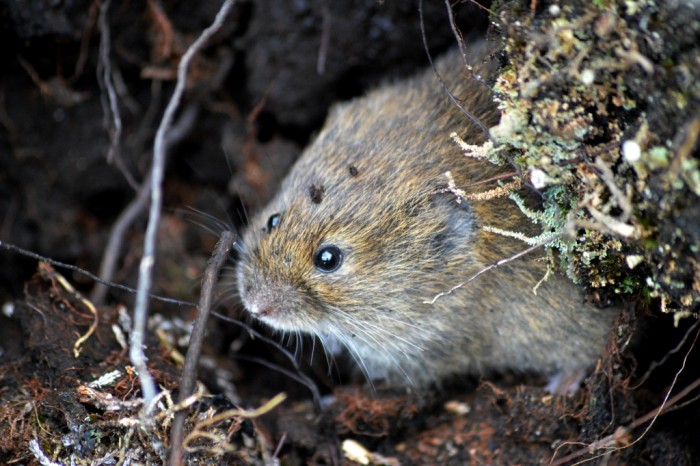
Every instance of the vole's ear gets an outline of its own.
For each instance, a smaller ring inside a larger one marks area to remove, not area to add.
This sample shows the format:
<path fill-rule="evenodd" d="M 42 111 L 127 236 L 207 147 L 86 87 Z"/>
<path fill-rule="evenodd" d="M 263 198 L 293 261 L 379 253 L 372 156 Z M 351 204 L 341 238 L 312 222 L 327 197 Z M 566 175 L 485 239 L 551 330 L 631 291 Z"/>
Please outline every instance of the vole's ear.
<path fill-rule="evenodd" d="M 430 202 L 431 206 L 427 214 L 440 221 L 440 228 L 431 238 L 435 251 L 442 254 L 450 254 L 455 250 L 469 245 L 475 238 L 477 226 L 473 209 L 468 201 L 457 198 L 453 193 L 443 193 L 433 195 Z"/>

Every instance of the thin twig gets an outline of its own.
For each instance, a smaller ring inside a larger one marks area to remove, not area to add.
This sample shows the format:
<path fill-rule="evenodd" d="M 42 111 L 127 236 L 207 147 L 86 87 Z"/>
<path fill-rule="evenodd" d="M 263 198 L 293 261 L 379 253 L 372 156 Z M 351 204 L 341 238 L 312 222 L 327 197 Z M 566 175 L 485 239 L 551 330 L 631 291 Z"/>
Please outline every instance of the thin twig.
<path fill-rule="evenodd" d="M 53 266 L 69 270 L 85 276 L 95 281 L 104 285 L 132 293 L 137 293 L 136 289 L 117 283 L 104 280 L 98 276 L 86 270 L 74 265 L 58 261 L 0 240 L 0 248 L 15 252 L 33 259 L 51 264 Z M 195 303 L 187 301 L 164 297 L 153 294 L 148 294 L 149 298 L 168 303 L 185 306 L 195 306 Z"/>
<path fill-rule="evenodd" d="M 469 0 L 470 2 L 471 3 L 476 6 L 480 9 L 486 12 L 493 17 L 497 16 L 496 15 L 493 11 L 483 5 L 482 5 L 475 0 Z"/>
<path fill-rule="evenodd" d="M 105 109 L 105 126 L 109 128 L 110 136 L 110 146 L 107 158 L 108 162 L 112 163 L 118 155 L 119 145 L 122 129 L 122 122 L 117 99 L 117 95 L 112 82 L 112 73 L 110 55 L 111 43 L 108 19 L 108 12 L 111 4 L 111 0 L 105 0 L 100 9 L 98 24 L 100 35 L 100 56 L 97 66 L 97 75 L 98 81 L 107 93 L 108 99 L 108 105 L 103 99 L 103 106 Z M 111 125 L 107 115 L 111 115 Z"/>
<path fill-rule="evenodd" d="M 99 57 L 97 65 L 97 81 L 101 90 L 100 99 L 104 116 L 103 126 L 107 129 L 110 137 L 110 144 L 106 158 L 109 164 L 113 163 L 122 174 L 129 185 L 134 189 L 138 189 L 138 183 L 120 155 L 120 145 L 122 130 L 122 121 L 119 107 L 118 96 L 113 80 L 115 74 L 112 69 L 110 56 L 111 40 L 108 17 L 108 11 L 112 0 L 107 0 L 99 7 L 98 26 L 100 33 L 100 40 Z"/>
<path fill-rule="evenodd" d="M 680 375 L 685 369 L 688 358 L 692 351 L 700 335 L 700 332 L 697 332 L 693 341 L 683 360 L 681 367 L 676 373 L 661 405 L 639 418 L 630 423 L 628 426 L 619 426 L 614 433 L 595 442 L 585 448 L 559 459 L 555 462 L 550 462 L 550 466 L 560 466 L 568 463 L 573 460 L 593 451 L 605 449 L 606 452 L 576 463 L 580 464 L 597 459 L 613 451 L 617 451 L 629 448 L 639 442 L 650 430 L 659 416 L 667 411 L 691 392 L 700 386 L 700 378 L 697 379 L 671 398 L 670 396 L 671 392 L 675 386 Z M 615 446 L 618 439 L 623 439 L 628 435 L 636 428 L 650 421 L 652 421 L 639 436 L 633 441 L 619 447 Z"/>
<path fill-rule="evenodd" d="M 97 328 L 99 323 L 99 315 L 96 308 L 93 303 L 83 297 L 71 284 L 67 279 L 53 269 L 49 264 L 41 262 L 38 268 L 41 275 L 47 280 L 58 283 L 62 288 L 73 296 L 77 300 L 81 302 L 93 317 L 93 319 L 86 333 L 79 337 L 73 345 L 73 353 L 75 358 L 78 358 L 83 348 L 84 343 L 93 335 Z"/>
<path fill-rule="evenodd" d="M 663 366 L 668 359 L 674 354 L 678 352 L 686 343 L 689 337 L 692 333 L 700 324 L 700 320 L 696 320 L 696 321 L 686 332 L 675 348 L 672 349 L 665 354 L 661 360 L 652 362 L 647 370 L 638 383 L 630 388 L 630 390 L 635 390 L 639 388 L 646 381 L 656 368 Z"/>
<path fill-rule="evenodd" d="M 190 451 L 197 451 L 197 448 L 188 447 L 190 444 L 195 443 L 195 440 L 209 437 L 206 433 L 206 428 L 214 425 L 220 422 L 236 417 L 253 418 L 261 416 L 269 412 L 285 400 L 287 396 L 285 393 L 280 393 L 258 408 L 253 410 L 234 409 L 218 413 L 202 421 L 195 425 L 192 432 L 184 439 L 184 447 Z M 175 466 L 172 462 L 170 466 Z"/>
<path fill-rule="evenodd" d="M 470 71 L 472 75 L 471 77 L 477 81 L 481 85 L 486 87 L 490 91 L 491 89 L 482 77 L 474 74 L 473 72 L 473 68 L 470 64 L 467 55 L 467 50 L 463 35 L 457 26 L 450 0 L 445 0 L 445 3 L 448 14 L 450 24 L 454 37 L 458 44 L 462 58 L 464 66 Z"/>
<path fill-rule="evenodd" d="M 29 441 L 29 450 L 34 456 L 41 466 L 64 466 L 59 463 L 51 461 L 50 457 L 43 451 L 39 441 L 36 437 Z"/>
<path fill-rule="evenodd" d="M 321 397 L 320 392 L 313 380 L 302 371 L 294 355 L 279 343 L 272 339 L 267 337 L 256 331 L 245 323 L 216 312 L 212 312 L 212 315 L 224 321 L 232 323 L 244 329 L 249 334 L 256 338 L 269 344 L 278 349 L 291 363 L 295 370 L 297 375 L 294 379 L 304 384 L 311 392 L 315 409 L 317 413 L 321 413 Z"/>
<path fill-rule="evenodd" d="M 458 44 L 465 66 L 468 66 L 468 62 L 467 58 L 466 47 L 463 35 L 457 26 L 455 21 L 454 14 L 450 0 L 445 0 L 446 9 L 448 14 L 449 20 L 450 25 L 454 36 Z"/>
<path fill-rule="evenodd" d="M 263 358 L 254 357 L 241 355 L 235 355 L 234 357 L 236 360 L 252 362 L 258 364 L 267 368 L 273 371 L 278 372 L 299 383 L 306 386 L 307 381 L 305 380 L 296 373 L 285 368 L 279 365 L 273 363 Z"/>
<path fill-rule="evenodd" d="M 275 450 L 272 456 L 272 458 L 277 458 L 285 442 L 287 437 L 287 433 L 283 432 L 281 437 Z"/>
<path fill-rule="evenodd" d="M 479 181 L 473 182 L 463 185 L 458 188 L 462 189 L 466 189 L 482 185 L 491 183 L 493 182 L 515 177 L 520 174 L 516 172 L 509 172 L 494 176 L 490 178 Z"/>
<path fill-rule="evenodd" d="M 122 248 L 123 239 L 127 230 L 146 208 L 149 193 L 150 177 L 148 177 L 137 190 L 137 195 L 120 215 L 110 231 L 109 239 L 100 264 L 99 275 L 104 281 L 111 281 L 117 264 L 117 260 Z M 190 106 L 182 114 L 175 125 L 169 130 L 166 137 L 165 152 L 167 157 L 168 149 L 184 138 L 194 124 L 198 111 L 197 106 Z M 107 287 L 100 283 L 95 286 L 91 293 L 91 301 L 98 304 L 103 303 L 107 292 Z"/>
<path fill-rule="evenodd" d="M 235 241 L 235 235 L 229 231 L 224 231 L 221 235 L 207 266 L 203 277 L 197 313 L 187 350 L 180 386 L 178 402 L 182 402 L 193 393 L 196 382 L 197 366 L 205 334 L 207 321 L 210 314 L 213 290 L 221 268 L 227 259 Z M 183 451 L 182 439 L 186 414 L 185 410 L 176 412 L 171 431 L 170 465 L 175 466 L 181 464 Z"/>
<path fill-rule="evenodd" d="M 234 4 L 234 0 L 225 0 L 214 21 L 195 41 L 187 50 L 183 56 L 178 66 L 178 72 L 177 83 L 157 131 L 154 143 L 153 156 L 153 163 L 151 171 L 151 199 L 148 222 L 143 250 L 143 256 L 140 263 L 138 288 L 134 314 L 134 326 L 131 334 L 130 355 L 131 360 L 138 372 L 144 398 L 144 406 L 150 406 L 152 401 L 156 394 L 155 383 L 148 372 L 143 347 L 146 328 L 148 309 L 148 302 L 147 297 L 151 287 L 152 277 L 152 271 L 155 261 L 155 246 L 162 205 L 162 185 L 164 174 L 166 135 L 171 125 L 185 89 L 187 81 L 187 70 L 194 56 L 221 27 Z"/>
<path fill-rule="evenodd" d="M 78 56 L 73 74 L 68 81 L 73 83 L 82 76 L 88 56 L 90 39 L 91 38 L 96 21 L 97 12 L 100 5 L 100 0 L 93 0 L 93 1 L 88 10 L 86 24 L 81 38 L 79 55 Z"/>
<path fill-rule="evenodd" d="M 465 281 L 458 284 L 446 291 L 436 294 L 432 299 L 424 301 L 424 304 L 433 304 L 440 298 L 450 294 L 476 279 L 481 275 L 489 271 L 505 264 L 513 261 L 553 241 L 557 237 L 555 236 L 541 243 L 534 245 L 511 256 L 500 260 L 480 270 Z"/>
<path fill-rule="evenodd" d="M 104 282 L 110 282 L 116 268 L 117 260 L 120 254 L 122 242 L 126 231 L 145 209 L 148 201 L 148 187 L 150 183 L 150 177 L 148 177 L 134 199 L 129 204 L 125 210 L 123 210 L 112 227 L 107 245 L 104 250 L 102 259 L 98 273 L 102 280 L 93 288 L 90 295 L 91 301 L 100 304 L 104 302 L 108 289 Z"/>
<path fill-rule="evenodd" d="M 498 147 L 498 143 L 492 136 L 490 132 L 483 122 L 478 118 L 465 109 L 459 101 L 449 89 L 437 69 L 430 52 L 427 40 L 424 21 L 423 0 L 419 0 L 419 4 L 418 6 L 422 41 L 429 62 L 438 80 L 450 99 L 475 125 L 479 127 L 486 136 L 492 143 L 494 147 Z"/>
<path fill-rule="evenodd" d="M 618 217 L 621 222 L 627 222 L 630 218 L 633 212 L 632 205 L 628 196 L 624 194 L 616 184 L 614 175 L 612 171 L 601 158 L 597 158 L 594 163 L 595 167 L 599 170 L 600 176 L 615 200 L 618 207 L 622 210 L 622 214 Z"/>

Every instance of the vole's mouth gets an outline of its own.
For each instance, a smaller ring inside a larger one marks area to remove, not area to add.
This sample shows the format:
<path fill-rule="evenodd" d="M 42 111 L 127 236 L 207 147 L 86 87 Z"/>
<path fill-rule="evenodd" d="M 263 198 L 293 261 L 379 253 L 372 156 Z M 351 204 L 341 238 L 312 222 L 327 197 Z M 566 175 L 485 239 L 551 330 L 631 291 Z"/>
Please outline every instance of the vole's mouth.
<path fill-rule="evenodd" d="M 286 319 L 282 318 L 283 311 L 281 311 L 278 307 L 268 303 L 260 302 L 260 300 L 252 299 L 244 299 L 244 304 L 249 313 L 255 318 L 273 327 L 280 327 Z"/>
<path fill-rule="evenodd" d="M 274 329 L 284 331 L 305 332 L 309 331 L 308 326 L 299 321 L 297 313 L 293 310 L 284 305 L 272 304 L 263 300 L 249 299 L 244 299 L 244 304 L 249 313 L 255 318 Z"/>
<path fill-rule="evenodd" d="M 270 327 L 276 330 L 295 332 L 300 332 L 309 333 L 309 330 L 306 326 L 300 325 L 293 320 L 295 319 L 282 318 L 279 313 L 273 313 L 266 316 L 253 314 L 259 320 Z"/>

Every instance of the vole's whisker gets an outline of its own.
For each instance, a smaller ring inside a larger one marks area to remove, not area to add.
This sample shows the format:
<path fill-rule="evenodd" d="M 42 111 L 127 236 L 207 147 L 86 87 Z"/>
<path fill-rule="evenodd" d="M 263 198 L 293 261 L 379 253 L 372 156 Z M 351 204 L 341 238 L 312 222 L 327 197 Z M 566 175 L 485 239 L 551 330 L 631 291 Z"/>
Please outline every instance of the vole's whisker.
<path fill-rule="evenodd" d="M 393 364 L 404 377 L 410 385 L 413 385 L 413 380 L 404 369 L 403 365 L 397 360 L 396 355 L 401 355 L 404 360 L 411 362 L 410 355 L 399 345 L 390 339 L 388 340 L 368 332 L 361 326 L 367 322 L 360 322 L 355 319 L 351 319 L 346 314 L 346 323 L 357 331 L 353 334 L 357 336 L 366 343 L 370 343 L 363 339 L 363 336 L 373 341 L 372 346 L 380 353 L 386 356 L 391 360 Z M 387 344 L 395 349 L 395 351 L 381 351 L 386 349 Z M 380 330 L 392 336 L 391 332 L 387 332 L 383 329 L 373 326 L 376 330 Z"/>
<path fill-rule="evenodd" d="M 374 387 L 372 380 L 369 369 L 367 367 L 359 351 L 352 340 L 348 338 L 345 332 L 334 329 L 336 332 L 336 336 L 339 340 L 349 351 L 352 357 L 356 362 L 366 379 L 370 384 L 373 391 Z"/>
<path fill-rule="evenodd" d="M 345 318 L 345 323 L 354 329 L 356 335 L 361 336 L 363 335 L 370 339 L 376 344 L 372 345 L 378 348 L 384 348 L 384 346 L 388 344 L 404 355 L 407 356 L 404 350 L 396 342 L 391 340 L 385 342 L 378 334 L 369 332 L 367 328 L 362 325 L 367 323 L 354 318 L 345 312 L 338 309 L 335 311 Z M 376 326 L 368 326 L 376 330 L 380 330 L 384 331 L 384 329 L 377 328 Z"/>
<path fill-rule="evenodd" d="M 371 334 L 367 332 L 363 332 L 359 323 L 355 322 L 349 324 L 358 330 L 357 335 L 363 333 L 375 343 L 371 346 L 374 346 L 378 352 L 388 357 L 393 365 L 394 365 L 407 381 L 409 385 L 413 385 L 413 380 L 404 369 L 403 365 L 398 361 L 396 355 L 401 355 L 403 359 L 410 361 L 410 356 L 404 349 L 389 339 L 390 345 L 392 347 L 397 351 L 386 351 L 387 340 Z"/>
<path fill-rule="evenodd" d="M 303 352 L 303 343 L 300 335 L 298 330 L 296 330 L 291 334 L 293 335 L 294 343 L 294 353 L 295 359 L 297 359 L 298 360 L 300 356 Z"/>
<path fill-rule="evenodd" d="M 405 325 L 414 329 L 421 335 L 425 337 L 429 341 L 439 341 L 440 337 L 433 331 L 428 328 L 425 324 L 423 325 L 414 324 L 408 321 L 396 318 L 392 316 L 388 315 L 381 315 L 383 316 L 378 316 L 380 320 L 386 319 L 400 324 Z"/>
<path fill-rule="evenodd" d="M 362 328 L 363 325 L 368 327 L 374 330 L 379 333 L 382 333 L 392 338 L 402 342 L 420 351 L 424 351 L 423 348 L 408 340 L 394 333 L 379 325 L 363 320 L 356 319 L 352 322 L 354 322 L 356 328 Z M 346 312 L 336 309 L 336 311 L 345 315 L 348 320 L 352 317 Z M 395 348 L 400 349 L 399 345 L 390 339 L 390 340 Z M 403 355 L 407 355 L 404 351 Z"/>
<path fill-rule="evenodd" d="M 314 338 L 313 337 L 311 345 L 312 344 L 310 356 L 310 363 L 313 363 L 316 346 L 316 338 Z"/>
<path fill-rule="evenodd" d="M 329 344 L 326 340 L 326 335 L 317 332 L 316 336 L 320 342 L 328 368 L 328 375 L 332 377 L 332 369 L 336 364 L 334 353 L 329 349 Z"/>
<path fill-rule="evenodd" d="M 363 320 L 363 324 L 373 328 L 377 331 L 385 334 L 390 337 L 400 341 L 414 348 L 419 351 L 424 351 L 424 348 L 410 341 L 405 338 L 401 337 L 397 334 L 386 329 L 379 325 L 368 322 Z"/>

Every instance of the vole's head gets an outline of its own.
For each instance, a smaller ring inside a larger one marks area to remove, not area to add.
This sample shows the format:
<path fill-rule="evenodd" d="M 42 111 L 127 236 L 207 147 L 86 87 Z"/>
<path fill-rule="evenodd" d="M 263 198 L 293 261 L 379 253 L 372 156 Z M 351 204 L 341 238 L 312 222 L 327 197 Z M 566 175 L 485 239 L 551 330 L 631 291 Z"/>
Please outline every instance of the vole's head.
<path fill-rule="evenodd" d="M 388 344 L 421 347 L 420 338 L 439 338 L 440 325 L 453 325 L 442 316 L 432 315 L 423 301 L 446 289 L 477 266 L 471 249 L 476 230 L 475 214 L 466 201 L 459 203 L 453 194 L 444 192 L 447 182 L 444 171 L 467 172 L 462 158 L 443 130 L 437 138 L 428 128 L 434 124 L 442 128 L 449 125 L 434 121 L 441 117 L 428 111 L 421 118 L 411 114 L 385 119 L 370 116 L 387 110 L 392 101 L 378 102 L 375 95 L 336 109 L 323 131 L 296 164 L 271 203 L 253 218 L 242 239 L 242 252 L 237 270 L 238 288 L 244 305 L 253 316 L 279 330 L 308 332 L 337 338 L 353 351 L 353 346 L 382 348 Z M 417 135 L 418 128 L 424 128 L 422 137 Z"/>
<path fill-rule="evenodd" d="M 485 138 L 447 97 L 432 70 L 421 76 L 377 89 L 366 96 L 333 109 L 321 133 L 292 168 L 275 198 L 253 218 L 243 236 L 237 274 L 238 290 L 243 303 L 251 314 L 277 330 L 296 332 L 300 331 L 336 339 L 348 348 L 369 376 L 384 376 L 376 372 L 430 373 L 417 367 L 426 363 L 425 354 L 436 360 L 454 350 L 453 343 L 467 339 L 485 323 L 465 322 L 464 311 L 480 292 L 474 288 L 449 296 L 434 305 L 424 303 L 484 267 L 483 251 L 495 249 L 482 243 L 479 225 L 489 215 L 501 216 L 505 212 L 494 204 L 484 207 L 459 199 L 447 190 L 449 170 L 458 188 L 493 177 L 497 169 L 488 163 L 464 157 L 449 136 L 454 131 L 471 143 L 480 144 Z M 456 52 L 437 64 L 444 80 L 465 106 L 483 118 L 485 124 L 493 124 L 496 114 L 488 96 L 480 87 L 473 88 L 464 77 L 460 56 Z"/>

